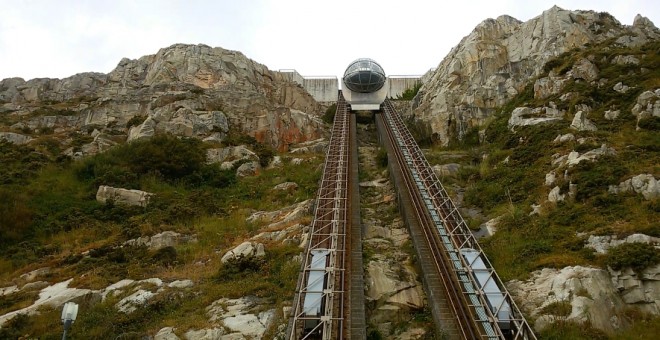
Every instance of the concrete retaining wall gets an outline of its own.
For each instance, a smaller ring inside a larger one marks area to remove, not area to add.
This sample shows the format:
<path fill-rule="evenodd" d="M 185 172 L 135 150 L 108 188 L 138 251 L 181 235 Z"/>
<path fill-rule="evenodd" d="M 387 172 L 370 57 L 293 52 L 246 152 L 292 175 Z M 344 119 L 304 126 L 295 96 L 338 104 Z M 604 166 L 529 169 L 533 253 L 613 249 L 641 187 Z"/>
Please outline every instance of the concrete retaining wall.
<path fill-rule="evenodd" d="M 338 93 L 338 80 L 336 77 L 332 78 L 331 77 L 325 78 L 317 77 L 319 78 L 311 77 L 309 78 L 304 78 L 303 82 L 303 86 L 307 92 L 311 94 L 314 99 L 318 102 L 336 102 Z"/>
<path fill-rule="evenodd" d="M 417 83 L 421 82 L 421 77 L 417 76 L 392 76 L 388 78 L 388 84 L 385 85 L 388 86 L 388 98 L 396 98 L 402 94 L 405 91 L 414 87 Z"/>

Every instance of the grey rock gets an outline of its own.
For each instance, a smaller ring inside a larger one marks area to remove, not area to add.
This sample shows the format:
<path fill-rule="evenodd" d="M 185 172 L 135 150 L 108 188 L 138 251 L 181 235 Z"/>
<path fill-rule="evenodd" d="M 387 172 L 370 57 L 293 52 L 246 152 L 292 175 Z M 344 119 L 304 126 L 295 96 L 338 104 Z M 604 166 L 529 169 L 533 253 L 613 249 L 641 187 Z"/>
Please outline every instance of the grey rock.
<path fill-rule="evenodd" d="M 553 143 L 563 143 L 576 140 L 575 139 L 575 136 L 571 133 L 567 133 L 569 134 L 559 135 L 553 140 Z"/>
<path fill-rule="evenodd" d="M 153 194 L 144 191 L 110 187 L 111 186 L 99 186 L 96 196 L 97 202 L 106 203 L 109 199 L 118 204 L 135 205 L 145 207 L 148 205 L 150 198 Z"/>
<path fill-rule="evenodd" d="M 227 333 L 221 328 L 210 328 L 212 329 L 195 330 L 191 330 L 187 331 L 184 335 L 185 339 L 190 340 L 216 340 L 223 339 L 221 340 L 228 339 L 224 335 Z"/>
<path fill-rule="evenodd" d="M 223 148 L 213 149 L 207 149 L 207 163 L 222 163 L 235 161 L 240 160 L 259 161 L 259 158 L 256 153 L 247 148 L 247 146 L 243 145 L 233 146 Z"/>
<path fill-rule="evenodd" d="M 151 292 L 151 291 L 140 289 L 132 294 L 124 298 L 118 302 L 115 306 L 119 311 L 124 313 L 129 314 L 135 311 L 140 307 L 144 306 L 148 301 L 157 294 Z"/>
<path fill-rule="evenodd" d="M 548 201 L 554 203 L 561 202 L 559 201 L 564 201 L 565 197 L 565 195 L 560 193 L 560 188 L 557 186 L 555 186 L 550 192 L 548 195 Z"/>
<path fill-rule="evenodd" d="M 47 275 L 51 273 L 51 268 L 49 267 L 45 267 L 37 269 L 21 275 L 20 278 L 23 280 L 28 281 L 32 281 L 41 276 L 43 276 Z"/>
<path fill-rule="evenodd" d="M 614 120 L 618 118 L 620 114 L 620 111 L 618 110 L 608 110 L 604 112 L 604 118 L 608 120 Z"/>
<path fill-rule="evenodd" d="M 34 139 L 28 136 L 16 133 L 8 132 L 0 132 L 0 140 L 6 140 L 6 141 L 14 144 L 21 145 L 26 144 L 33 140 Z"/>
<path fill-rule="evenodd" d="M 231 260 L 239 258 L 260 257 L 264 257 L 265 255 L 264 245 L 262 243 L 258 243 L 246 241 L 232 249 L 226 252 L 221 259 L 221 263 L 226 263 Z"/>
<path fill-rule="evenodd" d="M 425 82 L 414 101 L 412 115 L 420 124 L 424 124 L 442 145 L 448 145 L 451 136 L 463 136 L 469 128 L 482 125 L 495 113 L 495 109 L 522 91 L 530 77 L 543 76 L 543 66 L 548 61 L 565 52 L 590 44 L 596 44 L 612 38 L 623 37 L 617 41 L 625 46 L 639 45 L 660 38 L 660 32 L 648 20 L 640 19 L 639 25 L 631 27 L 622 24 L 608 14 L 591 11 L 568 11 L 555 6 L 524 23 L 508 16 L 485 20 L 455 46 L 432 72 L 424 78 Z M 598 80 L 598 71 L 590 60 L 584 59 L 575 65 L 569 73 L 573 77 L 594 81 Z M 561 79 L 552 74 L 535 86 L 535 96 L 543 97 L 555 92 L 561 87 Z M 566 95 L 561 101 L 569 100 Z"/>
<path fill-rule="evenodd" d="M 237 178 L 238 177 L 247 177 L 256 176 L 260 174 L 261 168 L 259 162 L 254 161 L 241 164 L 236 171 Z"/>
<path fill-rule="evenodd" d="M 447 163 L 449 164 L 445 164 L 433 166 L 433 169 L 437 176 L 442 177 L 446 176 L 450 177 L 454 177 L 457 176 L 459 171 L 460 171 L 461 165 L 456 163 Z"/>
<path fill-rule="evenodd" d="M 279 184 L 272 188 L 274 189 L 272 190 L 288 191 L 292 191 L 297 189 L 298 188 L 298 184 L 294 182 L 285 182 Z"/>
<path fill-rule="evenodd" d="M 586 113 L 582 111 L 578 111 L 575 115 L 575 116 L 570 126 L 570 127 L 579 131 L 596 131 L 597 129 L 596 125 L 587 118 L 587 114 Z"/>
<path fill-rule="evenodd" d="M 625 93 L 630 89 L 629 86 L 625 85 L 621 82 L 618 82 L 613 88 L 614 91 L 621 93 Z"/>
<path fill-rule="evenodd" d="M 575 64 L 571 70 L 571 74 L 574 79 L 582 79 L 588 82 L 595 81 L 598 77 L 599 70 L 592 62 L 585 58 L 582 58 Z"/>
<path fill-rule="evenodd" d="M 543 108 L 543 110 L 539 109 L 531 109 L 527 107 L 518 107 L 513 110 L 508 121 L 508 127 L 513 131 L 516 126 L 528 126 L 546 123 L 561 120 L 563 117 L 563 112 L 552 109 Z"/>
<path fill-rule="evenodd" d="M 155 334 L 153 339 L 156 340 L 177 340 L 181 339 L 174 333 L 175 328 L 171 327 L 166 327 L 161 329 Z"/>
<path fill-rule="evenodd" d="M 192 287 L 194 285 L 192 280 L 186 279 L 184 280 L 176 280 L 166 285 L 171 288 L 183 289 Z"/>
<path fill-rule="evenodd" d="M 632 192 L 642 194 L 646 200 L 651 200 L 660 197 L 660 186 L 658 182 L 652 174 L 640 174 L 620 183 L 619 185 L 609 185 L 608 191 L 613 194 Z"/>

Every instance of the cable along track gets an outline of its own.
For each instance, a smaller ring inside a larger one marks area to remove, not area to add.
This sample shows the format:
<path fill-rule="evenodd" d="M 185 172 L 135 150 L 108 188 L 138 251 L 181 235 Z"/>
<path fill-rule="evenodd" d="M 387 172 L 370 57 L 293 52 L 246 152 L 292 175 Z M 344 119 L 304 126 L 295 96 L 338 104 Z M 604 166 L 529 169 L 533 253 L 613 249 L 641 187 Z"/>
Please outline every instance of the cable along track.
<path fill-rule="evenodd" d="M 536 339 L 535 335 L 487 258 L 455 205 L 433 171 L 422 152 L 390 101 L 386 100 L 383 106 L 383 117 L 387 137 L 394 148 L 394 153 L 406 186 L 411 194 L 413 207 L 419 219 L 432 252 L 432 257 L 438 270 L 459 330 L 460 337 L 468 339 L 478 338 L 493 339 Z"/>

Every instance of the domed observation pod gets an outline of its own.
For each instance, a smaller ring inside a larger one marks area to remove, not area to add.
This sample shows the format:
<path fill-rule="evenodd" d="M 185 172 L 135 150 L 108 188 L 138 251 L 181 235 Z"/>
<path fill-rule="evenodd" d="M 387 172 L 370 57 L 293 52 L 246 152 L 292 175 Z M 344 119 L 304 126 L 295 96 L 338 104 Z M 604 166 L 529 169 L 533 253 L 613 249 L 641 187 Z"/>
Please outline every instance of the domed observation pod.
<path fill-rule="evenodd" d="M 343 81 L 347 88 L 354 92 L 363 93 L 371 93 L 379 90 L 385 85 L 386 77 L 384 70 L 378 63 L 371 59 L 367 58 L 360 58 L 350 63 L 344 74 Z"/>

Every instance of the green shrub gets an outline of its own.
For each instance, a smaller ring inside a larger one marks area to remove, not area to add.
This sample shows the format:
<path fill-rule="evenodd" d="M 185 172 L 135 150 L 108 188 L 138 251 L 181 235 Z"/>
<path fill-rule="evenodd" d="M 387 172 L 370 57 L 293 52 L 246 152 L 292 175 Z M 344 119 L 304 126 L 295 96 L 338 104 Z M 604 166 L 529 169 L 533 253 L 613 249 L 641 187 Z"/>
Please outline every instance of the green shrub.
<path fill-rule="evenodd" d="M 388 164 L 388 157 L 387 150 L 383 148 L 379 148 L 379 149 L 376 156 L 376 162 L 378 166 L 382 168 L 386 168 Z"/>
<path fill-rule="evenodd" d="M 247 256 L 248 257 L 240 256 L 232 258 L 222 265 L 216 277 L 217 281 L 224 282 L 237 279 L 250 273 L 256 273 L 260 272 L 266 263 L 265 259 L 263 257 Z"/>
<path fill-rule="evenodd" d="M 652 116 L 650 117 L 643 118 L 638 121 L 638 126 L 643 129 L 649 130 L 656 131 L 660 130 L 660 117 Z"/>
<path fill-rule="evenodd" d="M 558 316 L 569 316 L 572 311 L 572 304 L 568 301 L 557 301 L 551 303 L 547 305 L 541 310 L 540 314 L 548 315 L 547 314 Z"/>
<path fill-rule="evenodd" d="M 597 195 L 606 191 L 609 185 L 614 184 L 618 184 L 629 172 L 628 168 L 623 164 L 621 158 L 616 156 L 603 156 L 595 162 L 581 162 L 571 170 L 573 181 L 578 187 L 576 198 L 579 201 L 584 201 L 589 198 Z"/>
<path fill-rule="evenodd" d="M 146 175 L 154 175 L 168 182 L 173 183 L 199 172 L 204 168 L 206 159 L 206 152 L 202 142 L 196 139 L 188 138 L 180 139 L 172 135 L 164 134 L 155 136 L 149 139 L 136 141 L 113 148 L 106 152 L 87 159 L 77 166 L 76 173 L 79 179 L 86 180 L 91 180 L 94 185 L 107 185 L 128 188 L 138 188 L 140 178 Z"/>
<path fill-rule="evenodd" d="M 609 249 L 608 253 L 606 256 L 605 263 L 613 269 L 618 270 L 625 268 L 631 268 L 636 271 L 639 272 L 648 267 L 657 264 L 660 260 L 660 251 L 650 244 L 642 243 L 625 243 Z"/>
<path fill-rule="evenodd" d="M 336 109 L 337 109 L 336 103 L 334 103 L 328 107 L 322 117 L 322 119 L 325 123 L 332 124 L 334 121 L 334 117 L 336 113 Z"/>
<path fill-rule="evenodd" d="M 413 85 L 413 87 L 407 89 L 397 96 L 396 100 L 412 100 L 417 94 L 422 86 L 422 82 L 418 82 Z"/>
<path fill-rule="evenodd" d="M 159 249 L 152 255 L 152 261 L 158 264 L 163 265 L 169 266 L 174 264 L 177 260 L 177 252 L 175 248 L 171 246 L 167 246 Z"/>
<path fill-rule="evenodd" d="M 142 124 L 147 118 L 147 116 L 141 115 L 136 115 L 129 119 L 126 125 L 126 128 L 129 129 L 134 126 L 138 126 Z"/>

